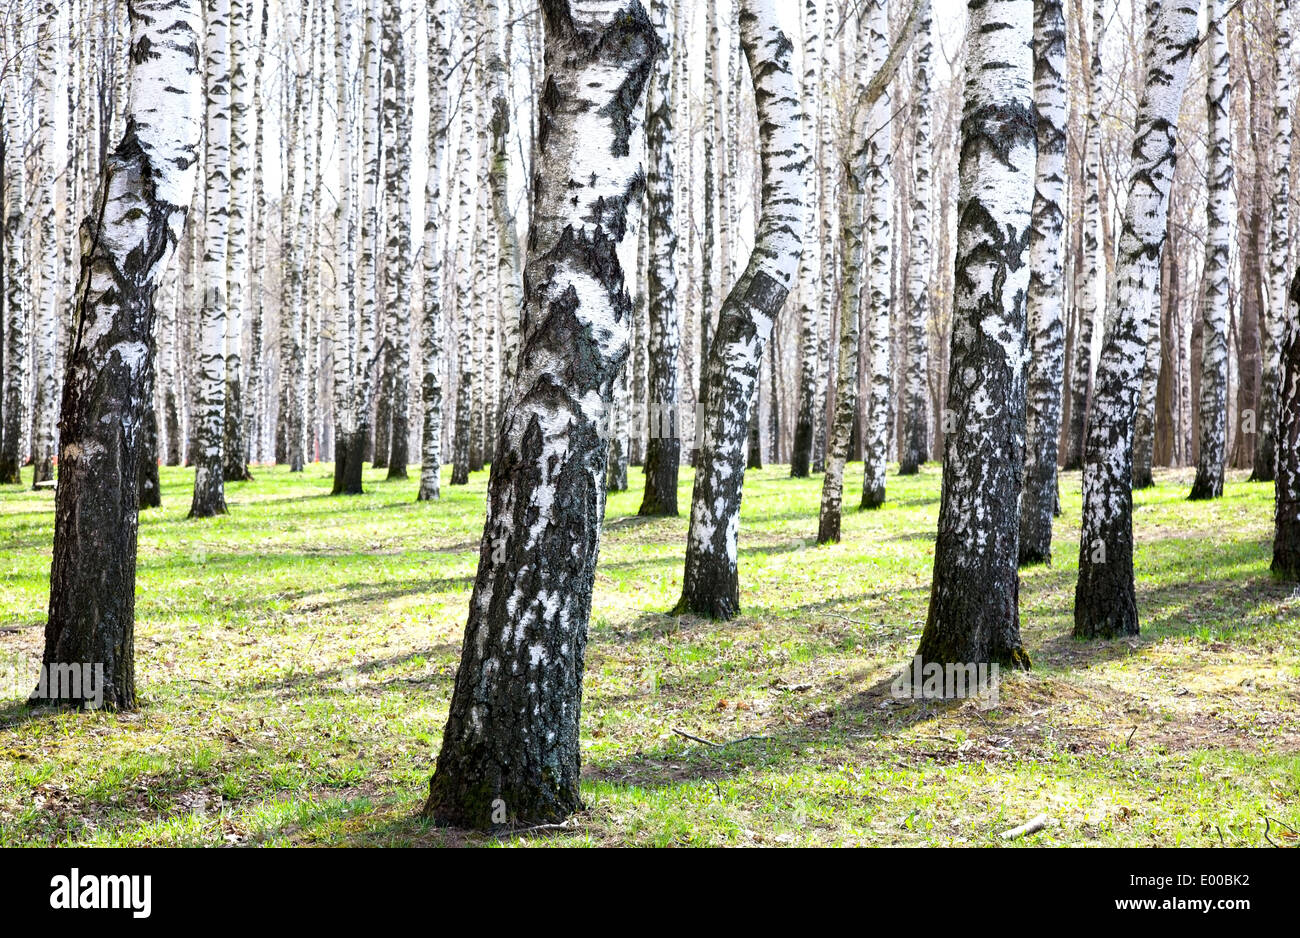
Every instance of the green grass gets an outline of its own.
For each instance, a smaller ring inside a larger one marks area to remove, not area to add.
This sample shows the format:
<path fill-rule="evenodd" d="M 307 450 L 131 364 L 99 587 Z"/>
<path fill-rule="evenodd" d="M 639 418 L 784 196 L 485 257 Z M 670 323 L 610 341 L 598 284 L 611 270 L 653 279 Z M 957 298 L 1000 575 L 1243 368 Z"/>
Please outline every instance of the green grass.
<path fill-rule="evenodd" d="M 847 514 L 840 546 L 813 546 L 821 479 L 792 481 L 779 466 L 747 476 L 741 547 L 743 616 L 727 624 L 667 615 L 680 591 L 686 519 L 637 519 L 642 476 L 632 470 L 633 491 L 610 497 L 594 600 L 583 712 L 584 810 L 564 830 L 495 836 L 438 830 L 417 820 L 450 697 L 483 518 L 486 472 L 432 504 L 414 502 L 416 482 L 388 483 L 370 472 L 365 497 L 329 498 L 331 466 L 315 465 L 296 475 L 263 466 L 254 482 L 227 486 L 230 516 L 187 521 L 192 472 L 163 470 L 163 508 L 142 516 L 136 635 L 140 711 L 126 714 L 32 711 L 23 706 L 40 658 L 52 535 L 52 494 L 6 487 L 0 503 L 0 844 L 818 844 L 997 844 L 999 832 L 1044 812 L 1050 827 L 1018 844 L 1264 845 L 1266 815 L 1274 842 L 1293 843 L 1300 824 L 1300 590 L 1270 580 L 1272 489 L 1233 475 L 1223 500 L 1188 504 L 1189 471 L 1159 473 L 1159 487 L 1136 495 L 1137 570 L 1143 634 L 1136 640 L 1084 644 L 1069 638 L 1078 541 L 1079 476 L 1064 476 L 1055 565 L 1026 571 L 1021 588 L 1022 624 L 1034 671 L 1003 676 L 997 704 L 893 701 L 888 684 L 913 654 L 926 614 L 940 486 L 936 465 L 907 480 L 891 476 L 885 509 Z M 859 499 L 860 468 L 850 468 L 846 505 Z M 679 503 L 689 505 L 691 471 L 683 469 Z M 674 730 L 728 745 L 703 746 Z"/>

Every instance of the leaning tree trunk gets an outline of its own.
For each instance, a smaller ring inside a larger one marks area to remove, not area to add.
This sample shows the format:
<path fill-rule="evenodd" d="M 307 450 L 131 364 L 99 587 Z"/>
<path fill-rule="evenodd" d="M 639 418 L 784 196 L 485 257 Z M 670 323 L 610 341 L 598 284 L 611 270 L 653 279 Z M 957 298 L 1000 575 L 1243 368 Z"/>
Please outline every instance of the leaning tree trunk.
<path fill-rule="evenodd" d="M 1101 290 L 1097 259 L 1101 230 L 1100 191 L 1100 131 L 1102 60 L 1101 53 L 1105 19 L 1101 0 L 1093 0 L 1091 62 L 1087 78 L 1087 104 L 1084 170 L 1084 239 L 1083 280 L 1078 286 L 1080 315 L 1073 351 L 1070 385 L 1070 419 L 1067 431 L 1064 466 L 1068 470 L 1081 469 L 1083 464 L 1088 409 L 1093 392 L 1092 361 L 1093 337 Z"/>
<path fill-rule="evenodd" d="M 740 36 L 753 82 L 762 161 L 762 204 L 751 260 L 723 304 L 707 364 L 705 405 L 702 432 L 696 431 L 699 448 L 686 553 L 683 593 L 675 611 L 726 619 L 739 613 L 738 531 L 745 463 L 745 443 L 763 352 L 775 319 L 795 282 L 804 232 L 805 176 L 810 170 L 803 135 L 805 118 L 790 68 L 793 45 L 779 25 L 775 0 L 741 0 Z"/>
<path fill-rule="evenodd" d="M 1161 250 L 1166 236 L 1169 194 L 1174 174 L 1178 117 L 1197 34 L 1197 6 L 1173 3 L 1159 8 L 1148 45 L 1145 90 L 1138 110 L 1128 187 L 1129 193 L 1120 236 L 1115 288 L 1111 298 L 1088 429 L 1086 460 L 1083 475 L 1083 510 L 1074 633 L 1077 637 L 1116 636 L 1139 632 L 1133 569 L 1131 464 L 1133 427 L 1146 351 L 1151 305 L 1157 304 Z"/>
<path fill-rule="evenodd" d="M 1066 94 L 1066 45 L 1064 8 L 1061 0 L 1039 0 L 1035 4 L 1035 98 L 1038 116 L 1036 181 L 1030 239 L 1030 277 L 1027 312 L 1029 347 L 1029 369 L 1026 392 L 1025 466 L 1020 508 L 1019 565 L 1050 562 L 1053 515 L 1057 497 L 1057 459 L 1061 420 L 1064 355 L 1064 289 L 1063 274 L 1067 99 Z"/>
<path fill-rule="evenodd" d="M 441 194 L 441 178 L 446 149 L 447 83 L 450 61 L 446 21 L 447 9 L 446 0 L 436 0 L 426 5 L 426 31 L 428 43 L 427 72 L 430 113 L 428 135 L 429 168 L 426 175 L 423 259 L 422 263 L 424 314 L 421 338 L 421 393 L 424 409 L 422 427 L 422 465 L 417 501 L 440 499 L 443 418 L 442 357 L 443 319 L 439 229 Z"/>
<path fill-rule="evenodd" d="M 1229 0 L 1207 0 L 1209 72 L 1206 97 L 1208 129 L 1206 232 L 1202 313 L 1201 378 L 1199 398 L 1200 430 L 1197 472 L 1189 498 L 1193 500 L 1213 499 L 1222 496 L 1226 455 L 1228 372 L 1228 325 L 1232 315 L 1230 307 L 1232 299 L 1230 283 L 1232 221 L 1236 215 L 1230 135 L 1230 98 L 1229 53 L 1224 21 Z"/>
<path fill-rule="evenodd" d="M 995 663 L 1028 668 L 1029 660 L 1020 640 L 1017 572 L 1019 532 L 1017 509 L 1022 484 L 1025 422 L 1026 296 L 1031 274 L 1025 255 L 1030 242 L 1036 144 L 1033 90 L 1033 0 L 992 0 L 980 6 L 971 5 L 967 34 L 965 104 L 962 122 L 956 273 L 947 407 L 956 422 L 946 437 L 942 493 L 929 617 L 917 652 L 926 663 Z"/>
<path fill-rule="evenodd" d="M 639 156 L 628 141 L 642 119 L 644 95 L 659 47 L 654 28 L 638 0 L 616 5 L 604 0 L 545 0 L 547 92 L 541 99 L 531 234 L 529 240 L 518 371 L 502 415 L 489 484 L 487 516 L 459 671 L 425 813 L 440 823 L 479 828 L 504 821 L 526 824 L 560 821 L 581 806 L 579 733 L 583 664 L 605 494 L 607 443 L 603 429 L 616 379 L 628 355 L 631 308 L 621 260 L 633 254 L 628 216 L 644 185 Z"/>
<path fill-rule="evenodd" d="M 193 459 L 196 471 L 190 517 L 208 517 L 225 513 L 223 444 L 226 382 L 225 377 L 227 256 L 230 192 L 229 0 L 207 0 L 205 46 L 206 115 L 205 126 L 205 234 L 203 250 L 203 294 L 198 316 L 198 357 L 196 427 L 196 447 Z"/>
<path fill-rule="evenodd" d="M 1290 157 L 1292 138 L 1292 108 L 1294 100 L 1291 52 L 1292 46 L 1292 0 L 1275 0 L 1274 104 L 1274 134 L 1272 150 L 1274 183 L 1269 244 L 1267 309 L 1263 343 L 1263 361 L 1260 410 L 1252 481 L 1269 481 L 1274 480 L 1281 365 L 1281 347 L 1287 302 L 1287 280 L 1290 225 Z"/>
<path fill-rule="evenodd" d="M 835 411 L 829 439 L 819 516 L 817 543 L 837 543 L 840 538 L 844 468 L 846 463 L 857 409 L 859 378 L 859 334 L 863 308 L 861 275 L 864 258 L 863 232 L 867 189 L 874 183 L 870 176 L 870 152 L 872 133 L 879 129 L 888 110 L 880 104 L 869 108 L 864 101 L 866 77 L 882 63 L 886 53 L 887 38 L 881 29 L 885 24 L 884 5 L 872 3 L 868 14 L 859 17 L 856 71 L 858 78 L 852 133 L 852 150 L 846 162 L 846 170 L 840 193 L 840 218 L 842 242 L 842 269 Z"/>
<path fill-rule="evenodd" d="M 922 0 L 917 16 L 919 20 L 912 111 L 912 158 L 913 182 L 907 276 L 907 367 L 900 475 L 915 474 L 929 458 L 929 382 L 930 272 L 931 256 L 930 227 L 932 189 L 931 92 L 932 17 L 930 0 Z"/>
<path fill-rule="evenodd" d="M 674 56 L 671 50 L 671 26 L 667 0 L 652 0 L 651 12 L 660 40 L 670 47 L 669 53 L 658 63 L 650 84 L 646 132 L 649 168 L 646 224 L 649 228 L 648 289 L 649 315 L 648 347 L 649 367 L 649 430 L 646 453 L 645 486 L 639 516 L 677 516 L 677 492 L 681 443 L 681 419 L 678 396 L 678 363 L 680 344 L 677 304 L 677 275 L 676 271 L 677 235 L 674 217 L 673 97 L 671 91 Z"/>
<path fill-rule="evenodd" d="M 868 285 L 870 300 L 864 320 L 868 338 L 869 357 L 868 362 L 869 401 L 864 436 L 864 474 L 860 508 L 877 509 L 885 503 L 891 395 L 890 367 L 892 284 L 892 240 L 891 227 L 893 186 L 891 147 L 892 142 L 891 123 L 887 116 L 882 116 L 873 122 L 873 130 L 867 145 L 866 181 L 868 188 Z M 883 64 L 888 44 L 888 6 L 886 0 L 869 0 L 864 14 L 869 18 L 873 45 L 877 50 L 872 59 Z M 891 96 L 884 91 L 875 106 L 877 115 L 890 115 L 892 109 Z"/>
<path fill-rule="evenodd" d="M 100 187 L 87 223 L 78 294 L 76 329 L 68 363 L 61 415 L 61 436 L 49 613 L 45 631 L 44 665 L 103 665 L 103 706 L 127 710 L 136 706 L 133 645 L 139 452 L 142 426 L 152 403 L 149 398 L 153 353 L 154 293 L 179 243 L 195 182 L 202 117 L 202 81 L 199 61 L 203 19 L 200 0 L 133 0 L 126 136 L 104 162 Z M 45 699 L 33 694 L 33 702 L 85 705 L 86 699 L 51 698 L 48 684 Z"/>
<path fill-rule="evenodd" d="M 1276 473 L 1275 535 L 1272 569 L 1275 575 L 1288 580 L 1300 580 L 1300 270 L 1297 270 L 1284 310 L 1275 310 L 1273 315 L 1282 321 L 1283 337 L 1279 383 L 1280 398 L 1278 411 Z"/>

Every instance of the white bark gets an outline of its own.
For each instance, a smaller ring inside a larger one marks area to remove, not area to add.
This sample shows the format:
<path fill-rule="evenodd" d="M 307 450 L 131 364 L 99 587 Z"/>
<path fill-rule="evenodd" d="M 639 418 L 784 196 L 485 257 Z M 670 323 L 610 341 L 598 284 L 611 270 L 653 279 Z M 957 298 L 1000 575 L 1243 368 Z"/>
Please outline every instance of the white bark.
<path fill-rule="evenodd" d="M 1197 33 L 1197 7 L 1180 3 L 1160 7 L 1153 31 L 1143 97 L 1139 105 L 1128 184 L 1129 194 L 1119 241 L 1118 265 L 1097 375 L 1095 397 L 1089 420 L 1083 482 L 1083 512 L 1080 545 L 1080 570 L 1075 599 L 1075 636 L 1083 637 L 1137 634 L 1138 624 L 1132 562 L 1132 531 L 1131 450 L 1133 427 L 1147 345 L 1151 305 L 1158 302 L 1160 253 L 1166 236 L 1169 192 L 1173 179 L 1178 118 Z"/>
<path fill-rule="evenodd" d="M 1207 0 L 1208 35 L 1207 132 L 1208 140 L 1205 263 L 1203 270 L 1201 377 L 1199 400 L 1200 436 L 1197 474 L 1190 497 L 1194 499 L 1213 499 L 1222 495 L 1225 465 L 1227 460 L 1228 332 L 1233 296 L 1230 286 L 1231 250 L 1237 212 L 1231 151 L 1229 54 L 1225 19 L 1229 0 Z"/>
<path fill-rule="evenodd" d="M 775 319 L 795 283 L 803 244 L 808 153 L 804 141 L 805 117 L 791 70 L 792 43 L 781 29 L 774 0 L 741 0 L 739 30 L 754 87 L 762 160 L 762 202 L 755 245 L 748 265 L 723 305 L 707 365 L 707 380 L 703 433 L 696 436 L 700 450 L 693 494 L 682 597 L 677 610 L 728 619 L 739 612 L 738 551 L 739 518 L 749 417 L 764 350 Z"/>
<path fill-rule="evenodd" d="M 1036 148 L 1033 96 L 1033 0 L 992 0 L 969 10 L 965 91 L 959 175 L 956 271 L 947 408 L 953 414 L 954 430 L 946 436 L 942 491 L 929 615 L 918 652 L 928 663 L 997 662 L 1010 667 L 1029 666 L 1020 640 L 1017 569 L 1025 420 L 1026 304 L 1030 270 L 1027 259 L 1031 226 Z"/>
<path fill-rule="evenodd" d="M 225 363 L 227 303 L 227 256 L 230 198 L 230 43 L 229 32 L 230 0 L 208 0 L 204 52 L 206 115 L 205 128 L 205 235 L 203 249 L 203 299 L 199 310 L 196 430 L 195 481 L 190 517 L 205 517 L 225 513 L 223 449 L 226 380 Z"/>

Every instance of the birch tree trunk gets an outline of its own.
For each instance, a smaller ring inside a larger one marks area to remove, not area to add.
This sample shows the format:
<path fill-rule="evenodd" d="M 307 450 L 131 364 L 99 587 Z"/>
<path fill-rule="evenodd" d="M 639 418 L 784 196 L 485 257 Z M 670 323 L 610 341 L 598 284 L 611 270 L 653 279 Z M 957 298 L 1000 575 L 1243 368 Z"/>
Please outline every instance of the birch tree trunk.
<path fill-rule="evenodd" d="M 686 553 L 683 593 L 675 611 L 726 620 L 739 613 L 738 533 L 749 417 L 764 350 L 775 319 L 795 283 L 804 233 L 805 198 L 809 156 L 804 141 L 805 119 L 791 67 L 793 45 L 779 25 L 776 0 L 740 0 L 739 33 L 753 83 L 762 158 L 762 202 L 754 247 L 748 265 L 723 304 L 706 368 L 707 386 L 702 428 L 697 430 L 698 459 Z"/>
<path fill-rule="evenodd" d="M 59 469 L 50 598 L 43 659 L 44 665 L 93 663 L 104 665 L 104 706 L 117 710 L 136 707 L 133 645 L 139 449 L 153 362 L 154 293 L 179 243 L 194 188 L 202 119 L 202 80 L 199 61 L 203 17 L 199 0 L 133 0 L 126 135 L 104 163 L 98 193 L 84 228 L 76 326 L 62 402 Z M 32 702 L 84 705 L 87 700 L 43 700 L 33 693 Z"/>
<path fill-rule="evenodd" d="M 429 161 L 425 189 L 425 220 L 422 269 L 424 312 L 421 340 L 422 377 L 421 390 L 424 409 L 422 427 L 422 468 L 417 501 L 440 499 L 443 419 L 442 356 L 443 324 L 440 240 L 441 182 L 447 135 L 447 76 L 451 65 L 447 31 L 447 0 L 436 0 L 426 4 L 427 66 L 427 92 L 430 111 L 428 146 Z"/>
<path fill-rule="evenodd" d="M 865 107 L 862 102 L 863 82 L 877 61 L 883 58 L 885 37 L 879 31 L 879 18 L 873 2 L 859 17 L 857 106 L 851 136 L 851 152 L 847 155 L 845 177 L 840 188 L 840 220 L 843 246 L 835 413 L 830 437 L 819 514 L 817 544 L 839 543 L 842 513 L 843 478 L 857 406 L 859 378 L 859 332 L 863 309 L 861 273 L 864 259 L 863 231 L 867 188 L 872 184 L 868 174 L 870 170 L 869 141 L 873 130 L 878 128 L 882 110 Z"/>
<path fill-rule="evenodd" d="M 38 17 L 35 80 L 38 176 L 36 209 L 40 240 L 39 292 L 35 304 L 35 355 L 34 396 L 35 426 L 32 457 L 34 467 L 33 485 L 53 479 L 55 436 L 57 414 L 56 345 L 60 287 L 59 268 L 61 246 L 56 238 L 54 124 L 59 51 L 55 44 L 54 30 L 57 25 L 57 10 L 52 0 L 44 0 Z"/>
<path fill-rule="evenodd" d="M 380 148 L 381 140 L 379 131 L 380 37 L 379 0 L 363 0 L 364 16 L 361 44 L 362 87 L 358 102 L 362 119 L 361 145 L 360 226 L 358 276 L 357 336 L 353 380 L 354 415 L 341 487 L 341 494 L 361 494 L 363 490 L 363 468 L 372 425 L 371 418 L 374 396 L 375 342 L 378 301 Z"/>
<path fill-rule="evenodd" d="M 1099 279 L 1097 257 L 1101 233 L 1100 187 L 1100 155 L 1101 141 L 1100 124 L 1102 67 L 1101 52 L 1105 23 L 1101 0 L 1092 0 L 1093 19 L 1090 68 L 1087 79 L 1087 110 L 1084 146 L 1084 239 L 1083 280 L 1078 287 L 1081 298 L 1079 303 L 1080 317 L 1073 351 L 1070 389 L 1070 421 L 1067 433 L 1064 467 L 1068 470 L 1082 469 L 1089 404 L 1093 395 L 1092 354 L 1093 336 L 1102 287 Z"/>
<path fill-rule="evenodd" d="M 1274 56 L 1274 133 L 1272 145 L 1272 166 L 1274 182 L 1268 254 L 1267 308 L 1263 342 L 1263 360 L 1260 410 L 1252 481 L 1270 481 L 1274 479 L 1277 456 L 1277 433 L 1281 370 L 1281 349 L 1286 321 L 1290 224 L 1290 158 L 1292 139 L 1292 112 L 1294 93 L 1291 55 L 1293 15 L 1290 0 L 1276 0 L 1274 8 L 1274 25 L 1276 52 Z"/>
<path fill-rule="evenodd" d="M 931 256 L 930 232 L 932 187 L 931 90 L 932 21 L 930 0 L 922 0 L 918 14 L 919 22 L 912 99 L 912 166 L 913 180 L 910 239 L 907 272 L 907 367 L 900 475 L 915 474 L 929 458 L 929 332 L 931 311 L 929 300 Z"/>
<path fill-rule="evenodd" d="M 336 257 L 336 286 L 332 328 L 332 369 L 334 432 L 334 473 L 332 495 L 345 494 L 348 466 L 352 450 L 356 445 L 357 405 L 355 380 L 356 366 L 357 312 L 355 302 L 356 274 L 356 200 L 354 178 L 355 113 L 351 93 L 352 32 L 355 9 L 354 0 L 334 0 L 335 78 L 338 188 L 334 230 Z"/>
<path fill-rule="evenodd" d="M 1213 499 L 1222 496 L 1226 451 L 1228 375 L 1228 324 L 1232 317 L 1230 281 L 1231 247 L 1236 210 L 1231 153 L 1229 55 L 1225 21 L 1229 0 L 1207 0 L 1208 46 L 1207 119 L 1207 223 L 1202 310 L 1201 378 L 1199 399 L 1200 437 L 1197 472 L 1189 498 L 1193 500 Z"/>
<path fill-rule="evenodd" d="M 1144 361 L 1140 376 L 1141 388 L 1134 422 L 1132 488 L 1138 490 L 1153 487 L 1155 483 L 1152 472 L 1154 449 L 1157 385 L 1160 367 L 1161 341 L 1160 329 L 1162 308 L 1158 301 L 1151 305 Z M 1157 297 L 1159 297 L 1159 273 L 1157 279 Z"/>
<path fill-rule="evenodd" d="M 891 221 L 893 190 L 892 163 L 891 96 L 885 89 L 875 105 L 876 118 L 867 148 L 866 178 L 869 192 L 868 219 L 868 284 L 870 303 L 865 319 L 868 336 L 869 358 L 869 404 L 864 440 L 864 477 L 860 508 L 875 509 L 885 502 L 891 392 L 890 369 L 890 314 L 892 298 Z M 865 7 L 873 47 L 877 50 L 872 58 L 873 72 L 882 66 L 888 51 L 888 0 L 868 0 Z"/>
<path fill-rule="evenodd" d="M 451 485 L 463 485 L 468 483 L 471 461 L 472 406 L 475 377 L 472 366 L 473 336 L 470 326 L 473 306 L 472 278 L 459 277 L 457 281 L 456 309 L 457 367 Z M 472 262 L 474 246 L 480 234 L 475 230 L 476 204 L 472 196 L 474 156 L 470 146 L 477 133 L 475 107 L 478 97 L 473 90 L 478 53 L 462 55 L 464 71 L 461 84 L 459 105 L 461 113 L 457 161 L 459 184 L 459 208 L 456 252 L 458 269 L 466 270 Z"/>
<path fill-rule="evenodd" d="M 204 173 L 205 188 L 205 233 L 203 249 L 203 296 L 199 311 L 195 450 L 193 457 L 196 472 L 190 517 L 202 518 L 226 513 L 223 448 L 226 382 L 225 363 L 227 303 L 227 255 L 230 197 L 230 47 L 229 30 L 230 0 L 207 0 L 204 64 L 206 110 Z"/>
<path fill-rule="evenodd" d="M 388 479 L 406 479 L 409 459 L 409 408 L 411 321 L 410 315 L 412 267 L 410 250 L 411 230 L 410 193 L 410 109 L 406 92 L 406 50 L 403 35 L 403 10 L 406 0 L 386 0 L 383 24 L 383 56 L 385 164 L 386 205 L 388 210 L 386 291 L 389 323 L 392 330 L 393 378 Z"/>
<path fill-rule="evenodd" d="M 1128 184 L 1129 193 L 1120 237 L 1116 281 L 1109 308 L 1089 427 L 1083 482 L 1083 509 L 1074 634 L 1080 638 L 1138 634 L 1138 622 L 1132 560 L 1132 435 L 1152 305 L 1158 303 L 1160 253 L 1166 236 L 1169 194 L 1173 178 L 1178 117 L 1197 34 L 1197 6 L 1171 2 L 1156 9 L 1145 74 L 1145 90 L 1139 105 Z"/>
<path fill-rule="evenodd" d="M 14 64 L 4 70 L 3 88 L 4 106 L 4 313 L 3 423 L 0 427 L 0 484 L 20 484 L 26 411 L 25 388 L 29 376 L 28 363 L 30 337 L 29 324 L 30 309 L 27 282 L 28 235 L 25 222 L 26 188 L 25 152 L 26 144 L 22 116 L 24 109 L 20 62 L 15 50 L 7 47 L 5 51 Z M 14 9 L 14 33 L 20 30 L 22 7 Z"/>
<path fill-rule="evenodd" d="M 230 170 L 229 234 L 227 258 L 227 297 L 225 352 L 225 415 L 223 455 L 225 481 L 247 481 L 253 478 L 249 470 L 243 394 L 244 376 L 242 347 L 248 288 L 250 236 L 249 223 L 252 206 L 252 164 L 261 155 L 251 152 L 253 129 L 248 97 L 249 68 L 248 37 L 251 33 L 253 0 L 230 0 L 230 80 L 229 84 Z"/>
<path fill-rule="evenodd" d="M 1030 280 L 1027 311 L 1029 347 L 1029 369 L 1026 392 L 1026 425 L 1024 478 L 1020 509 L 1019 565 L 1051 562 L 1052 520 L 1057 497 L 1057 458 L 1060 433 L 1064 360 L 1064 291 L 1066 132 L 1068 105 L 1066 94 L 1066 44 L 1064 7 L 1061 0 L 1035 0 L 1035 99 L 1038 116 L 1036 180 L 1030 241 Z"/>
<path fill-rule="evenodd" d="M 506 53 L 505 58 L 493 51 L 489 58 L 489 75 L 492 97 L 492 114 L 491 121 L 492 153 L 489 179 L 494 219 L 497 227 L 497 272 L 499 288 L 502 368 L 493 370 L 508 383 L 515 370 L 518 351 L 520 312 L 522 308 L 522 257 L 515 214 L 510 205 L 509 155 L 508 146 L 511 135 L 510 52 L 511 48 L 509 24 L 503 22 L 499 0 L 488 0 L 488 16 L 493 29 L 494 44 L 504 36 Z M 494 442 L 496 420 L 488 422 L 486 441 L 490 448 Z M 492 400 L 503 400 L 509 390 L 504 387 Z"/>
<path fill-rule="evenodd" d="M 815 426 L 818 371 L 817 362 L 817 346 L 819 301 L 822 279 L 822 251 L 804 250 L 801 255 L 799 277 L 800 323 L 798 404 L 791 457 L 791 477 L 806 478 L 811 472 Z M 802 21 L 804 64 L 802 94 L 810 109 L 816 109 L 823 94 L 821 79 L 822 68 L 820 27 L 821 17 L 817 0 L 805 0 Z M 819 135 L 814 130 L 809 145 L 813 152 L 809 166 L 808 195 L 805 208 L 804 231 L 811 248 L 815 242 L 820 249 L 818 195 L 823 157 Z"/>
<path fill-rule="evenodd" d="M 1274 317 L 1282 321 L 1283 335 L 1279 392 L 1275 494 L 1275 532 L 1272 571 L 1276 576 L 1293 581 L 1300 580 L 1300 269 L 1291 284 L 1285 312 L 1275 310 Z"/>
<path fill-rule="evenodd" d="M 1033 0 L 992 0 L 969 11 L 964 112 L 962 122 L 956 273 L 947 409 L 955 415 L 955 426 L 946 437 L 942 495 L 929 615 L 917 653 L 928 663 L 993 663 L 1026 669 L 1030 661 L 1020 641 L 1017 572 L 1019 529 L 1017 512 L 1024 461 L 1026 330 L 1026 296 L 1031 272 L 1026 257 L 1030 242 L 1036 144 L 1033 91 Z"/>
<path fill-rule="evenodd" d="M 631 306 L 623 276 L 635 253 L 628 213 L 643 188 L 640 156 L 628 144 L 643 116 L 643 96 L 660 42 L 639 0 L 542 0 L 546 25 L 546 94 L 541 97 L 532 224 L 528 250 L 518 372 L 501 421 L 489 485 L 487 517 L 460 665 L 425 814 L 440 823 L 482 828 L 503 820 L 519 824 L 558 822 L 580 807 L 579 731 L 583 664 L 604 501 L 607 448 L 604 426 L 615 380 L 627 357 Z"/>
<path fill-rule="evenodd" d="M 672 76 L 676 57 L 671 47 L 673 25 L 667 0 L 651 0 L 651 15 L 660 40 L 670 51 L 657 65 L 649 87 L 646 126 L 649 168 L 647 181 L 648 201 L 646 223 L 649 227 L 648 288 L 649 318 L 648 347 L 649 371 L 649 431 L 646 454 L 645 485 L 639 516 L 677 516 L 677 491 L 682 429 L 679 408 L 678 377 L 680 342 L 677 303 L 676 257 L 678 242 L 674 212 L 674 157 Z"/>

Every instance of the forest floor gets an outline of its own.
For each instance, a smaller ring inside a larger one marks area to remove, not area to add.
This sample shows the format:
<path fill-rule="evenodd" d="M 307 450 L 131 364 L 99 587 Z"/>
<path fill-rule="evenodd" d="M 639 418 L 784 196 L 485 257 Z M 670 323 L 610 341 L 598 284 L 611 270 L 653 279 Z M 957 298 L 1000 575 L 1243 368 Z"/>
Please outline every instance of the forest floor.
<path fill-rule="evenodd" d="M 366 496 L 330 498 L 331 466 L 314 464 L 301 474 L 255 467 L 256 481 L 228 486 L 229 516 L 187 521 L 192 471 L 163 469 L 163 508 L 141 516 L 135 661 L 143 706 L 135 713 L 70 713 L 24 707 L 40 660 L 52 537 L 52 494 L 6 487 L 0 495 L 0 844 L 317 845 L 456 844 L 1001 844 L 999 833 L 1042 812 L 1050 825 L 1016 844 L 1189 845 L 1296 845 L 1300 828 L 1300 589 L 1270 580 L 1272 489 L 1234 472 L 1223 500 L 1187 503 L 1192 471 L 1158 472 L 1158 486 L 1135 496 L 1141 638 L 1083 644 L 1070 638 L 1080 510 L 1079 474 L 1064 475 L 1055 564 L 1023 573 L 1022 628 L 1034 669 L 1002 674 L 996 697 L 948 703 L 893 699 L 889 684 L 913 656 L 926 614 L 941 484 L 936 464 L 905 480 L 891 474 L 886 508 L 846 514 L 841 545 L 814 546 L 821 478 L 793 481 L 780 465 L 747 475 L 741 538 L 742 617 L 725 623 L 665 615 L 678 598 L 692 474 L 682 470 L 679 519 L 639 520 L 641 474 L 609 501 L 587 652 L 582 736 L 586 808 L 565 829 L 494 835 L 439 830 L 418 819 L 451 693 L 484 514 L 485 471 L 433 504 L 414 502 L 418 467 L 404 483 L 368 472 Z M 847 472 L 846 506 L 858 504 L 861 466 Z"/>

